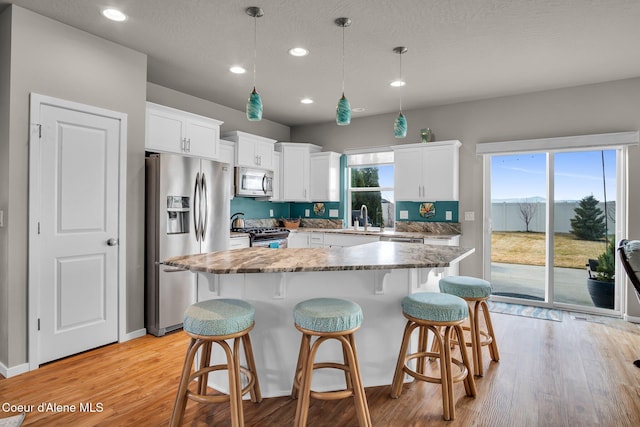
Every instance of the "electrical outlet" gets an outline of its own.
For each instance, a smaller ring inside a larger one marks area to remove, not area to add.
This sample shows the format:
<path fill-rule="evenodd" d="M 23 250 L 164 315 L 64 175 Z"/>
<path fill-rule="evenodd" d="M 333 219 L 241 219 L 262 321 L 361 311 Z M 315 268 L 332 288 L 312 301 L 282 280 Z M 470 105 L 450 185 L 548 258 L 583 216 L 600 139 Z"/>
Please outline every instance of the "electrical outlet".
<path fill-rule="evenodd" d="M 452 220 L 452 211 L 446 211 L 445 214 L 445 220 L 449 220 L 448 221 Z"/>
<path fill-rule="evenodd" d="M 333 218 L 337 218 L 339 215 L 339 210 L 337 209 L 329 209 L 329 217 Z"/>
<path fill-rule="evenodd" d="M 309 217 L 310 215 L 310 211 L 309 209 L 305 209 L 305 217 Z"/>
<path fill-rule="evenodd" d="M 472 211 L 468 212 L 465 212 L 464 215 L 465 221 L 474 221 L 475 219 L 475 213 Z"/>
<path fill-rule="evenodd" d="M 399 217 L 401 219 L 408 219 L 408 210 L 400 210 Z"/>
<path fill-rule="evenodd" d="M 270 217 L 273 217 L 274 215 L 273 209 L 270 209 L 269 212 Z"/>

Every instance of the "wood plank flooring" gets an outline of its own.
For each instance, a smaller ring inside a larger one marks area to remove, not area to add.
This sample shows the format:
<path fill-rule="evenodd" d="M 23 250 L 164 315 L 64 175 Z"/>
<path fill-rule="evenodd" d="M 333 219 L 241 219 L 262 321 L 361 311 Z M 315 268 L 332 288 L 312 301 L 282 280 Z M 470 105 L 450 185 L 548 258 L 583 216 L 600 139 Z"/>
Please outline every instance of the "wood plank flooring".
<path fill-rule="evenodd" d="M 631 363 L 640 357 L 640 326 L 616 319 L 565 313 L 563 323 L 492 313 L 501 359 L 499 363 L 490 362 L 488 351 L 484 349 L 485 376 L 477 379 L 478 395 L 476 399 L 465 397 L 462 383 L 455 384 L 456 420 L 448 422 L 443 421 L 440 386 L 420 382 L 406 385 L 398 400 L 389 399 L 389 386 L 366 389 L 373 426 L 640 426 L 640 370 Z M 161 338 L 147 336 L 121 344 L 110 345 L 48 364 L 35 371 L 0 381 L 0 419 L 9 416 L 13 409 L 6 405 L 33 405 L 33 411 L 28 413 L 23 425 L 36 426 L 66 425 L 81 426 L 167 426 L 188 341 L 181 331 Z M 266 399 L 260 405 L 244 401 L 245 425 L 250 426 L 292 426 L 296 402 L 284 397 Z M 309 417 L 309 426 L 357 426 L 351 400 L 340 401 L 313 402 Z M 228 404 L 204 406 L 191 402 L 187 405 L 185 426 L 230 425 Z M 399 346 L 402 330 L 391 341 Z M 89 403 L 94 412 L 87 412 Z M 43 402 L 47 407 L 38 409 Z"/>

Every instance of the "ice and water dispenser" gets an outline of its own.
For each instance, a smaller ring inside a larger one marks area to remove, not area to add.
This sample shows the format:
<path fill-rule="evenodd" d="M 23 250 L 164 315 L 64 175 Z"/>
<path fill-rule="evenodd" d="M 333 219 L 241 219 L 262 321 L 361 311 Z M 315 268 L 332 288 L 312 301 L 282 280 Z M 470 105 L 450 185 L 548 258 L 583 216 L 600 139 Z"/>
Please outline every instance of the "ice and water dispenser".
<path fill-rule="evenodd" d="M 188 196 L 167 196 L 167 234 L 176 234 L 189 233 L 190 199 Z"/>

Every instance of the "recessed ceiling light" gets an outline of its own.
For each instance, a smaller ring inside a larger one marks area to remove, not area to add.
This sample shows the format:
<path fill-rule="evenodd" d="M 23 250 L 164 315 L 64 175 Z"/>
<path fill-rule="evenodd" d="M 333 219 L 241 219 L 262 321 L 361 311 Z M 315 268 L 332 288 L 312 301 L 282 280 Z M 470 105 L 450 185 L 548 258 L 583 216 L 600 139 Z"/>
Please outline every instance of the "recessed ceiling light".
<path fill-rule="evenodd" d="M 396 80 L 392 82 L 391 81 L 390 86 L 395 87 L 400 87 L 405 85 L 406 83 L 404 81 L 400 80 Z"/>
<path fill-rule="evenodd" d="M 108 8 L 110 9 L 104 9 L 102 12 L 103 16 L 113 21 L 121 22 L 126 20 L 127 19 L 127 15 L 116 9 Z"/>
<path fill-rule="evenodd" d="M 355 107 L 351 109 L 353 113 L 354 112 L 356 113 L 363 112 L 365 111 L 365 108 L 361 107 Z"/>
<path fill-rule="evenodd" d="M 314 102 L 313 99 L 309 98 L 304 98 L 299 101 L 303 104 L 312 104 Z"/>
<path fill-rule="evenodd" d="M 233 66 L 228 70 L 235 74 L 244 74 L 246 71 L 246 69 L 240 66 Z"/>
<path fill-rule="evenodd" d="M 309 53 L 310 52 L 306 49 L 301 47 L 296 47 L 289 49 L 289 51 L 288 51 L 290 55 L 299 57 L 308 55 Z"/>

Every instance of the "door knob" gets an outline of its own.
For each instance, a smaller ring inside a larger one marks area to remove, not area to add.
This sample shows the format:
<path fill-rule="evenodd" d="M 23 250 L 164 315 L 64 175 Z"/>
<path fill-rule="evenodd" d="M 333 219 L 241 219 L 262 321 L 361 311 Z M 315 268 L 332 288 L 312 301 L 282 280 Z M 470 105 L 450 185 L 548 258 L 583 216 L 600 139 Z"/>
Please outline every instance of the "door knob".
<path fill-rule="evenodd" d="M 107 240 L 107 245 L 110 246 L 114 246 L 118 245 L 118 239 L 116 238 L 111 238 Z"/>

